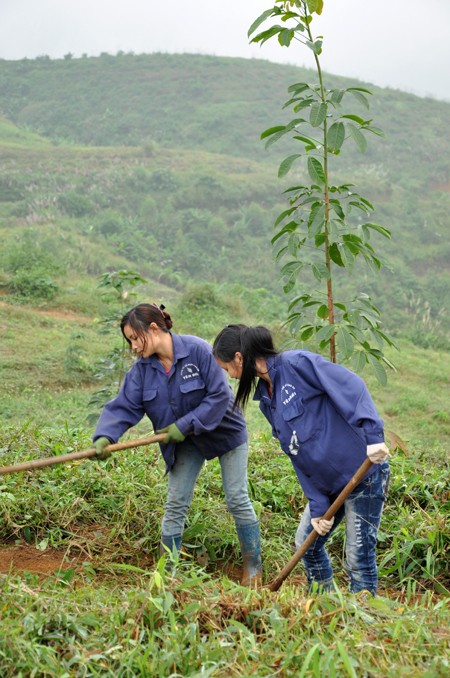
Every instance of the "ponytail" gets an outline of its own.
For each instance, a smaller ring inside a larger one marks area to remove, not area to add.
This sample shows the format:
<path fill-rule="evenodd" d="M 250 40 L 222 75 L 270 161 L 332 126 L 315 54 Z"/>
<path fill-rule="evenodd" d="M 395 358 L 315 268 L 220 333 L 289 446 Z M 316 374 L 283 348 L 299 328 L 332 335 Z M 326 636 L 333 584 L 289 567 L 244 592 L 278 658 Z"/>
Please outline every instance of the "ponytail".
<path fill-rule="evenodd" d="M 256 386 L 257 380 L 256 359 L 265 358 L 277 354 L 271 333 L 265 326 L 249 327 L 243 324 L 227 325 L 215 339 L 213 346 L 213 355 L 223 362 L 232 362 L 237 352 L 241 353 L 243 360 L 242 373 L 236 394 L 234 407 L 240 406 L 245 409 L 251 394 Z"/>

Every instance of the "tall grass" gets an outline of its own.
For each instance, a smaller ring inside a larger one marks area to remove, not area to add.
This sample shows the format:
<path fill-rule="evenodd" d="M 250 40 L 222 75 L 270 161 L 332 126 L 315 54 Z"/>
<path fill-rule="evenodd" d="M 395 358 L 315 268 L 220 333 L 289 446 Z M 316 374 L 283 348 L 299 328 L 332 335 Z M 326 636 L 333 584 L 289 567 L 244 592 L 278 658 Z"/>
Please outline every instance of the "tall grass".
<path fill-rule="evenodd" d="M 0 477 L 0 545 L 34 548 L 36 555 L 57 551 L 62 565 L 48 577 L 11 570 L 0 577 L 3 598 L 0 607 L 0 676 L 10 677 L 165 676 L 357 676 L 414 676 L 444 677 L 449 673 L 449 468 L 445 422 L 445 389 L 447 354 L 403 344 L 398 369 L 383 392 L 370 387 L 389 428 L 405 438 L 408 449 L 391 451 L 392 481 L 379 535 L 380 597 L 370 600 L 347 593 L 347 575 L 343 564 L 344 530 L 340 527 L 329 541 L 338 589 L 327 596 L 310 596 L 300 564 L 275 595 L 266 589 L 252 592 L 239 586 L 240 551 L 234 525 L 226 509 L 218 460 L 206 463 L 198 481 L 185 532 L 184 554 L 171 577 L 157 553 L 166 487 L 164 467 L 156 446 L 118 452 L 105 462 L 85 461 Z M 0 451 L 2 465 L 90 448 L 92 428 L 86 422 L 89 394 L 98 387 L 89 367 L 117 337 L 98 334 L 96 326 L 83 318 L 54 316 L 46 309 L 13 308 L 0 305 L 0 320 L 8 329 L 4 332 L 2 374 L 5 391 L 1 404 Z M 294 535 L 305 500 L 287 457 L 282 453 L 254 402 L 246 411 L 250 435 L 249 488 L 261 524 L 264 582 L 269 582 L 292 555 Z M 194 306 L 188 317 L 208 339 L 222 320 Z M 78 341 L 77 331 L 89 347 L 86 372 L 71 368 L 70 361 L 78 358 L 67 349 Z M 129 439 L 151 432 L 149 423 L 143 422 L 124 437 Z M 416 401 L 415 409 L 404 407 L 407 398 Z"/>

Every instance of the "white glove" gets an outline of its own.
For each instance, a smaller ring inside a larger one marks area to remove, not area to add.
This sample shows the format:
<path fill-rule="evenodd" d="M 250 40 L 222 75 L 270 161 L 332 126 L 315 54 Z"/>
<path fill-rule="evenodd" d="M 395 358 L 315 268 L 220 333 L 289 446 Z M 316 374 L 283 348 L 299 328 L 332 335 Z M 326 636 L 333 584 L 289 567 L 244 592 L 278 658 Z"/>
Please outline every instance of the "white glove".
<path fill-rule="evenodd" d="M 384 462 L 389 456 L 389 451 L 385 443 L 378 443 L 372 444 L 367 446 L 367 455 L 373 464 Z"/>
<path fill-rule="evenodd" d="M 331 529 L 334 523 L 334 515 L 330 520 L 326 520 L 322 518 L 311 518 L 311 524 L 316 531 L 320 536 L 325 536 Z"/>

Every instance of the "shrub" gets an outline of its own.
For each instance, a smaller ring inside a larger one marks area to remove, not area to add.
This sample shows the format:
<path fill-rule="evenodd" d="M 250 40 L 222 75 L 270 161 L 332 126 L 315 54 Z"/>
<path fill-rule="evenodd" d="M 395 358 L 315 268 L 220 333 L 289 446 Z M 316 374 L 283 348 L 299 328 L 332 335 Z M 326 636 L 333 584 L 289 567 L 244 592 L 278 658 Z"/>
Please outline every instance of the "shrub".
<path fill-rule="evenodd" d="M 59 286 L 53 279 L 49 277 L 47 270 L 40 268 L 35 268 L 30 270 L 20 269 L 15 273 L 8 284 L 8 289 L 12 294 L 29 299 L 53 299 L 59 290 Z"/>

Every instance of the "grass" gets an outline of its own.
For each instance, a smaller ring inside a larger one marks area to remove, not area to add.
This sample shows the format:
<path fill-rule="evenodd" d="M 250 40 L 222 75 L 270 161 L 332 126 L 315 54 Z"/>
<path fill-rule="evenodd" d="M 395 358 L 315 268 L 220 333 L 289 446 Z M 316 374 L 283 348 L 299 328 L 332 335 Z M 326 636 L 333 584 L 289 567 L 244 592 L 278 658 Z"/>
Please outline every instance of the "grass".
<path fill-rule="evenodd" d="M 60 577 L 40 583 L 34 578 L 7 578 L 3 583 L 2 628 L 8 627 L 8 639 L 1 630 L 0 665 L 4 676 L 275 676 L 391 676 L 446 676 L 448 669 L 448 609 L 444 601 L 428 594 L 405 600 L 374 599 L 366 601 L 337 593 L 313 598 L 305 597 L 298 587 L 287 585 L 277 593 L 247 591 L 226 578 L 216 581 L 197 567 L 181 567 L 175 579 L 168 578 L 161 566 L 151 571 L 120 570 L 120 587 L 107 581 L 94 584 L 89 571 L 78 578 Z"/>
<path fill-rule="evenodd" d="M 41 471 L 0 476 L 0 544 L 35 549 L 36 555 L 53 551 L 64 556 L 61 567 L 45 577 L 13 569 L 1 577 L 0 674 L 6 678 L 36 676 L 259 676 L 340 676 L 381 678 L 387 676 L 447 676 L 449 668 L 449 494 L 445 390 L 449 355 L 401 342 L 401 353 L 392 357 L 399 368 L 384 390 L 367 381 L 388 427 L 406 440 L 407 451 L 393 450 L 391 487 L 379 535 L 380 597 L 370 601 L 347 594 L 347 575 L 343 564 L 344 530 L 338 529 L 329 543 L 339 590 L 326 596 L 309 596 L 300 564 L 277 592 L 244 590 L 237 582 L 240 553 L 234 527 L 225 506 L 219 463 L 207 462 L 198 481 L 185 532 L 185 554 L 172 578 L 156 555 L 167 484 L 157 446 L 120 452 L 104 463 L 89 461 L 53 466 Z M 117 335 L 99 335 L 97 325 L 87 316 L 50 307 L 13 306 L 4 302 L 0 307 L 0 323 L 4 330 L 2 345 L 2 379 L 8 396 L 1 400 L 0 451 L 3 465 L 90 448 L 92 428 L 86 421 L 89 397 L 98 387 L 92 365 L 117 343 Z M 254 402 L 246 412 L 250 436 L 249 489 L 261 526 L 265 583 L 273 579 L 291 556 L 295 531 L 305 500 L 287 457 L 282 453 Z M 214 316 L 204 307 L 189 312 L 189 323 L 205 328 L 208 339 L 215 330 Z M 82 342 L 87 369 L 71 368 L 66 352 L 76 342 Z M 151 431 L 144 421 L 123 438 L 130 439 Z M 172 313 L 178 315 L 175 299 Z"/>

